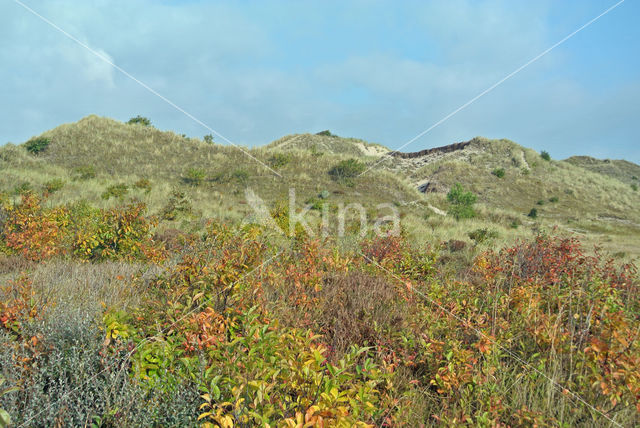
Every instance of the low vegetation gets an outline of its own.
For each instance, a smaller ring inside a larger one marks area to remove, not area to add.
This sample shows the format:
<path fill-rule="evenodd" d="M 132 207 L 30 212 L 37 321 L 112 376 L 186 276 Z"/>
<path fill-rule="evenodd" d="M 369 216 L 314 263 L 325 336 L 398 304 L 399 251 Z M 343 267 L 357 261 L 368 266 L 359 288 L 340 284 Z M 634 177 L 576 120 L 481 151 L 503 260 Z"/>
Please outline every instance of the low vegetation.
<path fill-rule="evenodd" d="M 0 148 L 0 383 L 0 420 L 10 419 L 15 426 L 484 426 L 640 426 L 640 307 L 639 278 L 633 259 L 638 253 L 638 195 L 630 186 L 634 168 L 612 161 L 609 175 L 563 161 L 544 162 L 538 153 L 505 140 L 474 139 L 465 150 L 420 158 L 379 157 L 386 149 L 360 140 L 304 134 L 287 137 L 248 152 L 281 175 L 277 176 L 235 148 L 214 144 L 145 126 L 129 125 L 93 116 L 42 134 L 52 143 L 37 155 L 11 144 Z M 244 190 L 264 201 L 263 214 L 285 233 L 257 221 Z M 357 201 L 363 212 L 347 211 L 343 237 L 336 233 L 340 209 Z M 401 219 L 398 233 L 374 233 L 374 223 L 391 232 L 393 223 L 383 217 L 392 211 Z M 360 213 L 369 227 L 360 234 Z M 294 218 L 304 214 L 308 230 Z M 326 214 L 330 234 L 322 234 Z M 503 169 L 506 180 L 491 172 Z M 295 205 L 286 199 L 295 190 Z"/>
<path fill-rule="evenodd" d="M 474 208 L 477 198 L 473 193 L 464 189 L 460 183 L 455 183 L 447 195 L 447 199 L 450 205 L 448 212 L 458 220 L 472 218 L 476 216 Z"/>
<path fill-rule="evenodd" d="M 10 258 L 0 301 L 0 373 L 10 391 L 0 397 L 0 405 L 17 425 L 82 425 L 86 420 L 96 425 L 129 426 L 209 424 L 213 426 L 260 425 L 417 426 L 421 424 L 456 425 L 600 425 L 615 422 L 626 427 L 640 423 L 640 342 L 637 337 L 640 303 L 636 267 L 584 254 L 578 241 L 544 235 L 497 250 L 470 249 L 463 245 L 422 249 L 401 236 L 364 237 L 351 249 L 338 249 L 334 243 L 296 235 L 285 241 L 273 241 L 262 227 L 208 222 L 205 232 L 154 241 L 156 220 L 145 215 L 143 206 L 123 206 L 107 210 L 80 205 L 47 207 L 34 195 L 16 204 L 6 202 L 2 257 Z M 469 234 L 477 243 L 497 237 L 495 231 L 480 229 Z M 466 274 L 451 276 L 450 263 Z M 57 272 L 74 272 L 74 279 L 61 277 Z M 450 258 L 471 250 L 469 259 Z"/>

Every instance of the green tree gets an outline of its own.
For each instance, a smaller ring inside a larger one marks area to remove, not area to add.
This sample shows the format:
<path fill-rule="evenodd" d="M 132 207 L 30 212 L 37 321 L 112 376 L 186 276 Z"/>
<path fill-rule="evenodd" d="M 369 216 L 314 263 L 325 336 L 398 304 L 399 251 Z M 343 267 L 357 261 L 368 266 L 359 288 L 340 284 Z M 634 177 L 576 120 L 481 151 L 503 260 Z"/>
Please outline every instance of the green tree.
<path fill-rule="evenodd" d="M 543 150 L 541 153 L 541 158 L 547 161 L 550 161 L 551 159 L 551 158 L 550 154 L 546 151 Z"/>
<path fill-rule="evenodd" d="M 466 191 L 460 183 L 455 183 L 447 195 L 447 199 L 450 204 L 448 212 L 457 219 L 471 218 L 476 216 L 473 206 L 478 198 L 471 191 Z"/>

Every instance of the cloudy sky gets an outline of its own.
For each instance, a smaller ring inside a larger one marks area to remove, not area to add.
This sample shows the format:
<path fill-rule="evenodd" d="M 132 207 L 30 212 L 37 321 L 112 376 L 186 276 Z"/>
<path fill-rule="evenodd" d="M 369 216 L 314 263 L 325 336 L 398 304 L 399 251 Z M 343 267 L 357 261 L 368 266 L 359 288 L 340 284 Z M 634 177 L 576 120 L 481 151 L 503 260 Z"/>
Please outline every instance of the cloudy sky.
<path fill-rule="evenodd" d="M 189 0 L 81 1 L 0 0 L 0 143 L 19 143 L 50 128 L 94 114 L 125 120 L 138 114 L 149 117 L 156 127 L 202 138 L 208 130 L 21 6 L 27 6 L 233 142 L 252 146 L 263 144 L 287 134 L 330 130 L 339 135 L 356 137 L 398 148 L 615 4 L 618 0 L 548 0 L 334 1 L 244 1 L 226 2 Z M 636 0 L 628 0 L 402 150 L 414 151 L 470 139 L 476 135 L 509 139 L 538 150 L 548 150 L 556 159 L 578 154 L 640 161 L 640 3 Z"/>

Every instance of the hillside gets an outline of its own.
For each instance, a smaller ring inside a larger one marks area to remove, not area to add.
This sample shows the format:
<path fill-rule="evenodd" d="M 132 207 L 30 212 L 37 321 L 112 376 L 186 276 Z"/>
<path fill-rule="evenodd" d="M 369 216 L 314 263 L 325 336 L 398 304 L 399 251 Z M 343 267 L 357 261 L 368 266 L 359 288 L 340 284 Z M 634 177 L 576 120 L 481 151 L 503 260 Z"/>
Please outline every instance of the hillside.
<path fill-rule="evenodd" d="M 10 418 L 15 426 L 225 426 L 360 426 L 638 426 L 640 422 L 640 283 L 634 262 L 640 254 L 638 192 L 618 179 L 565 162 L 552 160 L 510 141 L 479 138 L 413 153 L 399 153 L 356 139 L 324 135 L 298 134 L 252 149 L 218 145 L 143 126 L 93 116 L 60 126 L 20 145 L 0 147 L 0 426 Z M 294 218 L 296 213 L 309 222 L 307 230 Z"/>
<path fill-rule="evenodd" d="M 614 160 L 606 159 L 602 160 L 587 156 L 573 156 L 565 160 L 567 162 L 585 169 L 591 171 L 618 179 L 619 180 L 630 185 L 635 184 L 640 184 L 640 165 L 624 160 Z"/>
<path fill-rule="evenodd" d="M 615 253 L 640 255 L 640 215 L 638 210 L 640 193 L 620 181 L 618 176 L 634 174 L 637 165 L 622 161 L 588 161 L 598 169 L 575 165 L 578 158 L 566 161 L 546 161 L 536 152 L 508 140 L 489 140 L 478 137 L 470 141 L 412 153 L 397 153 L 377 144 L 329 135 L 299 134 L 286 136 L 263 147 L 252 148 L 215 144 L 140 125 L 128 125 L 111 119 L 89 116 L 75 123 L 62 125 L 40 135 L 51 140 L 49 147 L 38 155 L 28 154 L 22 147 L 8 146 L 0 148 L 0 157 L 3 170 L 0 186 L 8 193 L 20 192 L 20 186 L 43 190 L 51 180 L 62 180 L 66 185 L 49 197 L 52 204 L 84 199 L 98 206 L 112 206 L 118 203 L 118 198 L 103 199 L 103 195 L 112 185 L 128 186 L 124 200 L 143 200 L 153 213 L 160 215 L 173 203 L 172 195 L 179 191 L 191 208 L 191 214 L 177 217 L 176 221 L 197 222 L 201 217 L 240 219 L 252 214 L 244 193 L 248 187 L 271 207 L 286 202 L 290 189 L 295 189 L 297 206 L 312 203 L 319 207 L 326 202 L 335 213 L 340 204 L 362 203 L 373 218 L 376 205 L 386 202 L 395 205 L 403 217 L 403 227 L 412 235 L 423 240 L 465 239 L 473 228 L 495 228 L 505 244 L 517 237 L 528 237 L 541 229 L 557 227 L 569 234 L 574 233 Z M 464 225 L 446 217 L 446 194 L 457 181 L 478 196 L 480 216 Z M 373 169 L 347 183 L 333 180 L 327 172 L 342 160 L 353 158 Z M 197 187 L 190 182 L 190 171 L 201 174 Z M 134 185 L 141 180 L 150 180 L 150 189 Z M 320 210 L 312 210 L 310 217 L 320 222 Z M 332 196 L 321 204 L 318 197 L 322 193 Z M 527 216 L 533 208 L 537 213 L 536 219 Z M 501 178 L 494 174 L 501 169 L 505 173 Z M 425 227 L 431 230 L 430 236 L 423 235 Z"/>

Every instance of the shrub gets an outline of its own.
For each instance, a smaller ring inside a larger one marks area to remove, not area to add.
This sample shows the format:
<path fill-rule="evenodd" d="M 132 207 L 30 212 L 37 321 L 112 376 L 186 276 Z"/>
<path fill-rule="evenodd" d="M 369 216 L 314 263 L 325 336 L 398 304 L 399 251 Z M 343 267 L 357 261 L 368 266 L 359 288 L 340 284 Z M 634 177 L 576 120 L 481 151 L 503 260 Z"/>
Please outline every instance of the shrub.
<path fill-rule="evenodd" d="M 245 170 L 239 169 L 232 172 L 232 178 L 236 180 L 240 183 L 242 184 L 246 183 L 249 177 L 249 173 Z"/>
<path fill-rule="evenodd" d="M 50 144 L 50 139 L 43 137 L 32 139 L 25 143 L 25 147 L 28 152 L 32 154 L 38 154 L 42 152 L 47 149 Z"/>
<path fill-rule="evenodd" d="M 330 193 L 329 191 L 325 189 L 326 190 L 322 190 L 318 195 L 319 198 L 322 199 L 328 199 L 330 195 Z"/>
<path fill-rule="evenodd" d="M 175 220 L 178 216 L 180 214 L 190 213 L 192 211 L 192 207 L 190 202 L 187 198 L 185 193 L 177 190 L 173 190 L 167 204 L 164 208 L 162 212 L 162 218 L 168 220 Z"/>
<path fill-rule="evenodd" d="M 538 205 L 544 205 L 545 201 L 543 200 L 539 200 L 535 203 Z"/>
<path fill-rule="evenodd" d="M 64 187 L 65 183 L 62 179 L 56 178 L 58 179 L 53 179 L 46 182 L 44 186 L 47 193 L 54 193 L 60 190 Z"/>
<path fill-rule="evenodd" d="M 549 198 L 549 202 L 553 203 L 557 203 L 559 200 L 560 199 L 556 196 L 552 196 L 554 197 Z"/>
<path fill-rule="evenodd" d="M 147 118 L 139 115 L 137 116 L 132 118 L 127 121 L 127 124 L 136 124 L 144 126 L 151 126 L 151 121 Z"/>
<path fill-rule="evenodd" d="M 542 150 L 540 155 L 542 159 L 546 161 L 550 161 L 551 159 L 551 158 L 550 154 L 546 151 Z"/>
<path fill-rule="evenodd" d="M 492 174 L 499 178 L 503 178 L 505 176 L 505 172 L 504 168 L 497 168 L 492 171 Z"/>
<path fill-rule="evenodd" d="M 120 183 L 109 186 L 101 195 L 102 199 L 108 200 L 113 197 L 118 199 L 118 200 L 122 201 L 128 192 L 128 185 L 124 183 Z"/>
<path fill-rule="evenodd" d="M 357 160 L 352 158 L 352 159 L 343 160 L 329 170 L 328 173 L 333 180 L 342 182 L 351 183 L 353 179 L 357 177 L 367 169 L 365 164 Z"/>
<path fill-rule="evenodd" d="M 497 238 L 499 236 L 497 231 L 484 228 L 480 228 L 468 233 L 469 238 L 473 240 L 478 244 L 491 239 Z"/>
<path fill-rule="evenodd" d="M 634 176 L 631 177 L 632 180 L 638 180 L 638 177 L 634 175 Z"/>
<path fill-rule="evenodd" d="M 465 191 L 460 183 L 455 183 L 447 195 L 447 199 L 450 204 L 448 212 L 457 219 L 462 219 L 475 217 L 476 213 L 473 207 L 477 199 L 476 195 L 469 191 Z"/>
<path fill-rule="evenodd" d="M 521 171 L 522 174 L 526 176 L 530 174 L 530 169 L 526 168 L 522 168 Z"/>
<path fill-rule="evenodd" d="M 96 172 L 95 168 L 91 165 L 86 166 L 79 167 L 74 170 L 74 171 L 76 175 L 75 179 L 84 180 L 92 179 L 96 177 Z"/>
<path fill-rule="evenodd" d="M 183 179 L 186 183 L 193 186 L 197 186 L 201 185 L 207 175 L 203 169 L 193 168 L 189 168 L 186 173 Z"/>
<path fill-rule="evenodd" d="M 291 160 L 291 156 L 290 154 L 280 153 L 275 153 L 268 159 L 268 163 L 274 168 L 280 168 L 288 164 Z"/>
<path fill-rule="evenodd" d="M 212 134 L 208 134 L 203 137 L 205 143 L 212 144 L 214 143 L 214 138 Z"/>
<path fill-rule="evenodd" d="M 323 136 L 333 137 L 337 137 L 337 135 L 333 134 L 328 130 L 323 130 L 325 131 L 321 131 L 317 133 L 316 134 L 316 135 Z"/>
<path fill-rule="evenodd" d="M 638 185 L 635 183 L 631 184 L 631 186 L 632 190 L 637 191 L 638 189 Z"/>
<path fill-rule="evenodd" d="M 534 219 L 537 218 L 538 214 L 537 209 L 533 207 L 527 215 L 529 217 Z"/>
<path fill-rule="evenodd" d="M 16 195 L 23 195 L 27 194 L 32 193 L 33 189 L 31 183 L 27 181 L 24 181 L 14 186 L 13 193 Z"/>
<path fill-rule="evenodd" d="M 144 190 L 146 194 L 150 193 L 152 189 L 152 186 L 151 181 L 145 178 L 142 178 L 140 179 L 134 183 L 134 187 Z"/>

